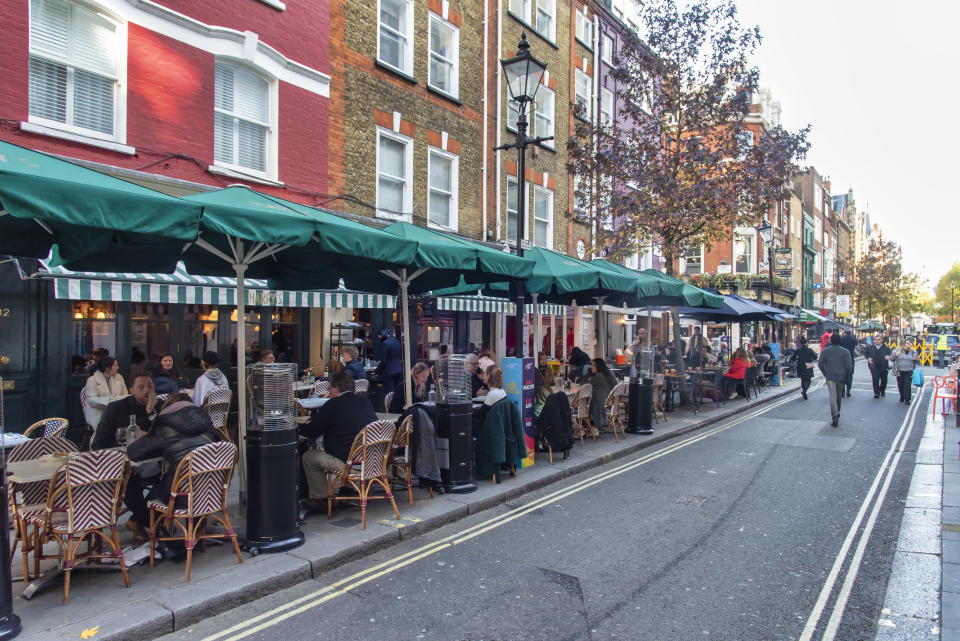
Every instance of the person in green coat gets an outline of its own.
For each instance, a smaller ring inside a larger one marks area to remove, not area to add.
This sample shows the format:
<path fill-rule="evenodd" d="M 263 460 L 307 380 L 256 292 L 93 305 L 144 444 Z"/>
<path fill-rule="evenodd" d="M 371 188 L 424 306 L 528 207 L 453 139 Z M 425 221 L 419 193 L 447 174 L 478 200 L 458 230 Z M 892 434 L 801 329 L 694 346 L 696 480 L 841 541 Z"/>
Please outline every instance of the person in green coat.
<path fill-rule="evenodd" d="M 477 411 L 484 415 L 477 434 L 476 465 L 476 478 L 493 477 L 500 483 L 502 466 L 514 467 L 518 459 L 528 456 L 520 412 L 515 403 L 508 399 L 503 388 L 503 372 L 499 367 L 491 366 L 487 369 L 489 390 L 482 407 Z"/>

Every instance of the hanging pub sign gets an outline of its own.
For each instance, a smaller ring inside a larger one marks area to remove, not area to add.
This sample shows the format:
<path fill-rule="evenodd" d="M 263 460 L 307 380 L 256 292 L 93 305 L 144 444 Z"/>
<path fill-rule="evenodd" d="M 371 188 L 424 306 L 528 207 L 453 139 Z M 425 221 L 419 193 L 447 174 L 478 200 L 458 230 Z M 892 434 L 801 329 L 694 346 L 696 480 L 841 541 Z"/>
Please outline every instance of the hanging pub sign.
<path fill-rule="evenodd" d="M 793 250 L 790 248 L 777 248 L 774 252 L 774 266 L 775 272 L 778 276 L 787 277 L 792 276 L 793 266 Z"/>

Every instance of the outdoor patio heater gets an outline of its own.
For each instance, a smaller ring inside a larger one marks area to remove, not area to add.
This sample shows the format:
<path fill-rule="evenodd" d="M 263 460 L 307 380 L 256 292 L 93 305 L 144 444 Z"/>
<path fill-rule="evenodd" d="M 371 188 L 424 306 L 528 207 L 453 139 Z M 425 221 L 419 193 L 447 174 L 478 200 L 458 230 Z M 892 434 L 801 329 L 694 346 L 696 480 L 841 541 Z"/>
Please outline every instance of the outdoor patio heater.
<path fill-rule="evenodd" d="M 473 476 L 473 454 L 471 376 L 466 367 L 470 355 L 462 354 L 442 355 L 439 363 L 437 409 L 435 428 L 441 481 L 446 491 L 454 493 L 468 493 L 478 490 L 478 485 Z"/>
<path fill-rule="evenodd" d="M 654 350 L 649 348 L 636 350 L 630 372 L 630 379 L 628 389 L 628 424 L 624 431 L 633 434 L 653 434 L 653 384 L 652 373 L 654 368 L 655 358 Z"/>
<path fill-rule="evenodd" d="M 298 438 L 296 401 L 293 394 L 293 385 L 298 369 L 294 363 L 257 364 L 247 367 L 248 400 L 249 404 L 246 444 L 246 456 L 248 476 L 247 493 L 247 528 L 243 547 L 254 555 L 260 552 L 278 552 L 302 545 L 305 536 L 299 529 L 297 498 L 297 450 Z"/>

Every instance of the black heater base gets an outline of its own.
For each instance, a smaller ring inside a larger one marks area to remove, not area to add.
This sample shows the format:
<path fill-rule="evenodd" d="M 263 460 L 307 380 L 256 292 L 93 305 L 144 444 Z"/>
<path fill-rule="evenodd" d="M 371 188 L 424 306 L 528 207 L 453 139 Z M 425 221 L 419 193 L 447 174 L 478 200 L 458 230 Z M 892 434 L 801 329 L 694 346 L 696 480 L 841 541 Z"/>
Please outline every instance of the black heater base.
<path fill-rule="evenodd" d="M 270 553 L 281 552 L 298 547 L 305 542 L 305 538 L 302 532 L 298 530 L 293 536 L 283 539 L 258 540 L 243 538 L 239 540 L 239 544 L 242 550 L 248 553 L 252 556 L 256 556 L 261 552 Z"/>
<path fill-rule="evenodd" d="M 653 380 L 649 378 L 640 379 L 631 378 L 628 389 L 628 425 L 624 431 L 630 434 L 649 435 L 654 433 L 652 426 L 653 422 Z"/>
<path fill-rule="evenodd" d="M 474 480 L 467 481 L 459 481 L 443 482 L 443 487 L 447 493 L 462 494 L 472 493 L 478 490 L 478 483 Z"/>

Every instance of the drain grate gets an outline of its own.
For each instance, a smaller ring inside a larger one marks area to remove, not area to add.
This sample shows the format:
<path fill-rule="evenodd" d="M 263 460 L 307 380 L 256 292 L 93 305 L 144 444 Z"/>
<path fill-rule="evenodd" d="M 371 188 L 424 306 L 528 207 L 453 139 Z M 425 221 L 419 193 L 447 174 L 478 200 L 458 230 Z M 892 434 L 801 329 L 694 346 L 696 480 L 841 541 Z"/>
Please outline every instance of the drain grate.
<path fill-rule="evenodd" d="M 685 495 L 680 497 L 676 501 L 676 503 L 687 505 L 701 506 L 709 500 L 709 498 L 704 496 L 690 495 Z"/>

